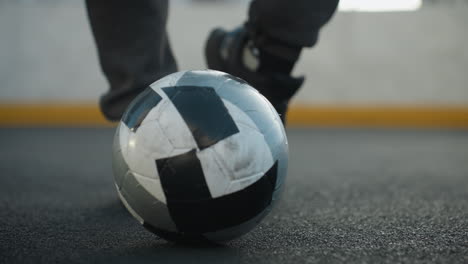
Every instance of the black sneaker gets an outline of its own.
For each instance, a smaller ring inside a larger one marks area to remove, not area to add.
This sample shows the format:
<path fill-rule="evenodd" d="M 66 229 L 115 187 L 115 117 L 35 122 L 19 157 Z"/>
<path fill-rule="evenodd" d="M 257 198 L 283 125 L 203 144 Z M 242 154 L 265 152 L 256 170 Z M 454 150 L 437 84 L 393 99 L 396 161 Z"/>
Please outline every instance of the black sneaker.
<path fill-rule="evenodd" d="M 219 28 L 213 30 L 208 37 L 205 48 L 205 55 L 209 69 L 222 71 L 233 75 L 242 78 L 255 88 L 271 102 L 280 116 L 281 120 L 285 123 L 285 116 L 288 108 L 288 104 L 290 100 L 303 83 L 304 77 L 295 78 L 287 74 L 276 72 L 265 72 L 257 71 L 258 67 L 261 62 L 259 58 L 259 51 L 254 44 L 244 26 L 229 32 Z"/>

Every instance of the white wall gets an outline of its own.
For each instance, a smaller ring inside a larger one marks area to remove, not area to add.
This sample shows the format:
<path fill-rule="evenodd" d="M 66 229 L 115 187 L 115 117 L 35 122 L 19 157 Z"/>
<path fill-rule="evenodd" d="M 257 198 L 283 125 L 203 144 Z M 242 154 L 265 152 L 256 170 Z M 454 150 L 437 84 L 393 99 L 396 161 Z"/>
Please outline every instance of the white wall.
<path fill-rule="evenodd" d="M 445 4 L 426 4 L 418 12 L 396 13 L 338 13 L 329 25 L 325 26 L 318 46 L 304 52 L 295 73 L 307 75 L 308 81 L 296 99 L 299 103 L 360 104 L 400 103 L 419 104 L 468 104 L 468 4 L 464 2 L 453 2 Z M 5 0 L 0 2 L 0 101 L 48 101 L 71 100 L 88 101 L 96 99 L 108 87 L 98 66 L 94 44 L 89 29 L 82 1 L 61 1 Z M 202 50 L 204 40 L 209 30 L 214 26 L 224 26 L 232 28 L 244 20 L 247 7 L 244 1 L 225 2 L 221 4 L 194 4 L 190 1 L 176 1 L 172 4 L 169 27 L 172 43 L 181 69 L 196 69 L 205 68 Z"/>

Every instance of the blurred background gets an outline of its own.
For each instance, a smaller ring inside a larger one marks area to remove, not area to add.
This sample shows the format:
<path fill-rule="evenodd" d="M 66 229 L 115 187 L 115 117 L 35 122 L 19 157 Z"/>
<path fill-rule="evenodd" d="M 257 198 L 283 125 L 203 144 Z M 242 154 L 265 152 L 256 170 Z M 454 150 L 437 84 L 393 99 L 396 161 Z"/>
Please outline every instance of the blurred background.
<path fill-rule="evenodd" d="M 468 30 L 468 0 L 415 0 L 397 1 L 341 0 L 339 11 L 328 25 L 323 28 L 320 40 L 316 47 L 304 51 L 295 71 L 296 75 L 306 75 L 307 81 L 300 93 L 295 97 L 290 119 L 292 125 L 380 125 L 449 126 L 468 127 Z M 99 67 L 95 46 L 88 23 L 83 1 L 61 0 L 0 0 L 0 124 L 49 123 L 65 123 L 73 118 L 85 124 L 104 124 L 96 105 L 98 98 L 108 87 Z M 233 28 L 245 21 L 249 1 L 220 0 L 173 0 L 170 7 L 169 28 L 171 42 L 181 70 L 206 68 L 202 52 L 205 39 L 212 28 L 218 26 Z M 59 111 L 69 116 L 56 116 Z"/>

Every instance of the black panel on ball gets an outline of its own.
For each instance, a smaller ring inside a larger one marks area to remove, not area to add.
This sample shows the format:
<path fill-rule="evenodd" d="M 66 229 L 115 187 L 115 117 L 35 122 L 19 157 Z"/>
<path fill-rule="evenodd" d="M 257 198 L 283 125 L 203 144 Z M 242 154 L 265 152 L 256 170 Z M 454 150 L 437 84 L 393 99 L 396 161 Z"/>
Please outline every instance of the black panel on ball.
<path fill-rule="evenodd" d="M 156 160 L 156 164 L 161 182 L 168 204 L 172 202 L 196 200 L 210 199 L 211 195 L 208 188 L 200 162 L 200 161 L 196 155 L 196 150 L 194 150 L 175 156 Z"/>
<path fill-rule="evenodd" d="M 268 171 L 265 175 L 256 182 L 244 189 L 224 196 L 212 199 L 194 199 L 182 201 L 176 201 L 167 197 L 167 204 L 172 219 L 175 223 L 179 231 L 191 234 L 213 232 L 244 223 L 259 214 L 271 204 L 272 199 L 272 195 L 275 189 L 278 166 L 277 161 Z"/>
<path fill-rule="evenodd" d="M 151 109 L 153 109 L 163 98 L 150 87 L 148 87 L 134 99 L 127 109 L 122 118 L 122 120 L 127 126 L 127 127 L 133 131 L 136 131 L 143 121 Z"/>
<path fill-rule="evenodd" d="M 200 149 L 204 149 L 230 136 L 239 132 L 239 130 L 221 99 L 212 87 L 190 86 L 176 86 L 172 87 L 161 88 L 168 96 L 186 123 Z"/>

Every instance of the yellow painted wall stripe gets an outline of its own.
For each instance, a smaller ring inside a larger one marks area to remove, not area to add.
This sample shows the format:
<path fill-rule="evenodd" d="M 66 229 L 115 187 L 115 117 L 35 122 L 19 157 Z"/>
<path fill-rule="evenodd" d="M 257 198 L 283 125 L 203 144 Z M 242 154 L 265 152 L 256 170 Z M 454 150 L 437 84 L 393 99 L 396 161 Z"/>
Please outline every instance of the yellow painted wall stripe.
<path fill-rule="evenodd" d="M 25 103 L 23 104 L 0 104 L 0 126 L 78 126 L 112 126 L 113 124 L 105 119 L 96 104 L 88 103 Z"/>
<path fill-rule="evenodd" d="M 340 126 L 349 127 L 351 126 L 362 127 L 423 127 L 464 128 L 468 128 L 468 106 L 428 106 L 388 105 L 386 106 L 296 106 L 292 108 L 288 116 L 288 122 L 294 125 Z"/>
<path fill-rule="evenodd" d="M 288 125 L 293 126 L 328 126 L 351 127 L 387 127 L 460 128 L 468 128 L 468 106 L 395 106 L 391 105 L 387 106 L 346 106 L 342 105 L 338 106 L 329 105 L 317 106 L 306 106 L 292 105 L 288 117 Z M 88 103 L 40 103 L 0 104 L 0 126 L 4 127 L 19 126 L 111 126 L 116 125 L 104 119 L 96 104 Z"/>

